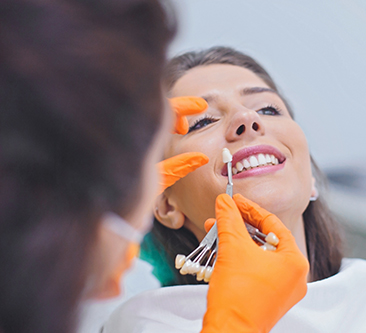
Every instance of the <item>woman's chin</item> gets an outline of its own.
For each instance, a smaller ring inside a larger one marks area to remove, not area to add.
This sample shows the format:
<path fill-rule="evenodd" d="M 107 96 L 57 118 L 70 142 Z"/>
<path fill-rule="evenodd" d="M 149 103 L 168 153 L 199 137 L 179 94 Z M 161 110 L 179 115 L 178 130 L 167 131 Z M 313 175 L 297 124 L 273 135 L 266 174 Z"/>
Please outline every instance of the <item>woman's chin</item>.
<path fill-rule="evenodd" d="M 266 193 L 260 193 L 256 194 L 254 190 L 249 192 L 247 191 L 242 191 L 238 190 L 240 191 L 235 191 L 235 193 L 239 193 L 248 199 L 256 203 L 263 208 L 272 213 L 276 215 L 282 215 L 283 212 L 290 211 L 293 206 L 294 200 L 286 194 L 282 194 L 275 191 L 266 191 Z"/>

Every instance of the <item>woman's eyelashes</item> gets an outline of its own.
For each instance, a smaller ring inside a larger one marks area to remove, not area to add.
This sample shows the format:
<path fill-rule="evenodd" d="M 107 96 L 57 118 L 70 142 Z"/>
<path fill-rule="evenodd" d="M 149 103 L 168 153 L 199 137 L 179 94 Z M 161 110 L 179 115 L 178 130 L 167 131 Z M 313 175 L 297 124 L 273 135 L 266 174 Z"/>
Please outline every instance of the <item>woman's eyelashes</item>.
<path fill-rule="evenodd" d="M 188 134 L 189 133 L 193 131 L 201 129 L 209 125 L 218 121 L 219 119 L 209 115 L 206 115 L 196 120 L 189 128 Z M 271 104 L 264 107 L 255 112 L 262 115 L 272 116 L 281 115 L 281 109 L 277 106 Z"/>
<path fill-rule="evenodd" d="M 219 119 L 212 116 L 206 115 L 201 118 L 196 120 L 193 124 L 193 125 L 189 127 L 189 129 L 188 133 L 192 132 L 192 131 L 200 129 L 205 127 L 208 125 L 218 121 Z"/>
<path fill-rule="evenodd" d="M 274 105 L 269 105 L 265 107 L 264 107 L 257 111 L 258 114 L 273 116 L 280 115 L 281 113 L 281 109 L 278 107 Z"/>

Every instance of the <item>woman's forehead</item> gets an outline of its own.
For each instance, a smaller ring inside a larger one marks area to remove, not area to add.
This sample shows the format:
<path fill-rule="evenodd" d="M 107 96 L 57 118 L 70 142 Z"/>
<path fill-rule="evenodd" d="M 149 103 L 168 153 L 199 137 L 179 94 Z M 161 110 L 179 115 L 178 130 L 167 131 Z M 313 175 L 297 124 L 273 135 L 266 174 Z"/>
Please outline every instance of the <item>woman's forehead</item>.
<path fill-rule="evenodd" d="M 211 64 L 213 65 L 197 66 L 187 71 L 174 85 L 171 91 L 172 97 L 181 96 L 187 96 L 191 95 L 205 97 L 212 96 L 227 92 L 238 93 L 246 88 L 259 87 L 269 88 L 269 86 L 259 77 L 251 71 L 245 68 L 228 64 Z"/>

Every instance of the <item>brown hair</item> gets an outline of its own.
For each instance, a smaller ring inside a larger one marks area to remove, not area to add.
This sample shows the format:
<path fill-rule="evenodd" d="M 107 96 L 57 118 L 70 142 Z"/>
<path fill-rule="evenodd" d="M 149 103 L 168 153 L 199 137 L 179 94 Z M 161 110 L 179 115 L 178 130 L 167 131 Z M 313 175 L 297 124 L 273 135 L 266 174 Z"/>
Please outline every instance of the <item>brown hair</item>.
<path fill-rule="evenodd" d="M 339 270 L 343 256 L 342 239 L 338 224 L 327 206 L 321 195 L 316 201 L 310 202 L 303 215 L 307 247 L 311 273 L 311 277 L 313 281 L 323 279 L 336 274 Z M 165 78 L 164 82 L 169 90 L 173 87 L 176 81 L 186 73 L 189 69 L 199 66 L 204 66 L 212 64 L 229 64 L 246 68 L 254 73 L 258 76 L 274 90 L 279 93 L 276 85 L 265 69 L 252 58 L 231 48 L 223 47 L 215 47 L 210 49 L 199 52 L 189 52 L 174 58 L 169 62 L 165 70 Z M 177 253 L 189 253 L 198 245 L 198 241 L 191 232 L 184 228 L 177 230 L 172 230 L 162 225 L 155 219 L 152 234 L 163 244 L 172 261 Z M 325 178 L 317 166 L 313 159 L 311 159 L 313 174 L 316 179 L 318 187 L 325 185 Z M 193 277 L 176 274 L 176 278 L 182 283 L 197 283 Z M 292 117 L 293 113 L 285 99 L 283 99 Z"/>
<path fill-rule="evenodd" d="M 165 62 L 167 44 L 176 29 L 157 0 L 58 0 L 3 0 L 0 5 L 0 259 L 1 266 L 0 283 L 0 332 L 45 332 L 64 333 L 74 331 L 77 305 L 85 284 L 87 266 L 101 216 L 107 210 L 123 215 L 129 212 L 139 194 L 142 164 L 150 144 L 160 125 L 162 115 L 161 76 Z"/>

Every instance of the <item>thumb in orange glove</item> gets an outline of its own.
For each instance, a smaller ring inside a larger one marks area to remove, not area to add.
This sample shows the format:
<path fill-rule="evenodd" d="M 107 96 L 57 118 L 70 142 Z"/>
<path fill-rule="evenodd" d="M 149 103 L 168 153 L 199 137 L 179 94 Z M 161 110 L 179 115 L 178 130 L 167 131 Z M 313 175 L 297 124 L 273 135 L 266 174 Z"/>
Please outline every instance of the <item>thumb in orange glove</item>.
<path fill-rule="evenodd" d="M 231 332 L 269 332 L 281 317 L 293 306 L 305 296 L 307 289 L 306 280 L 309 269 L 309 264 L 298 248 L 294 238 L 291 233 L 276 216 L 238 194 L 234 195 L 233 199 L 226 194 L 221 194 L 216 201 L 216 213 L 219 243 L 217 260 L 211 278 L 207 298 L 207 311 L 204 317 L 202 333 Z M 276 251 L 265 251 L 254 242 L 247 231 L 243 219 L 266 234 L 273 232 L 279 237 L 279 243 Z M 212 220 L 208 220 L 206 224 L 212 224 Z"/>

